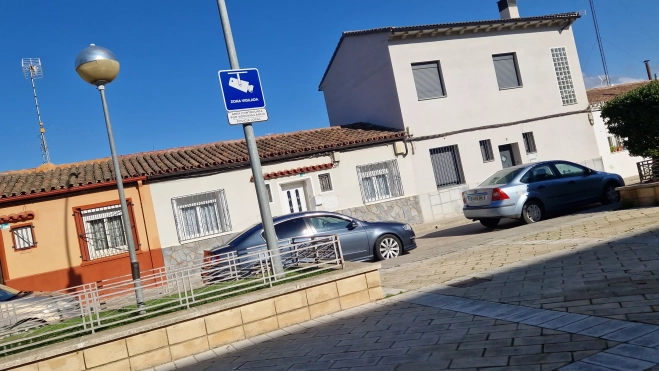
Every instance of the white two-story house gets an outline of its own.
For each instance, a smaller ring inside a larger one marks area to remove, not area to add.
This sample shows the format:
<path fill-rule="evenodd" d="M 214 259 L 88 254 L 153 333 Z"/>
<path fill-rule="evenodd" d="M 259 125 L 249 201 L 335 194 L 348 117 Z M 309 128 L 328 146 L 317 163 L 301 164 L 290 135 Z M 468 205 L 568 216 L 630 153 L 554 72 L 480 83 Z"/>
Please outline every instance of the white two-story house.
<path fill-rule="evenodd" d="M 515 0 L 498 1 L 500 19 L 495 20 L 402 27 L 389 27 L 343 33 L 319 87 L 324 94 L 331 126 L 362 122 L 408 131 L 416 184 L 425 222 L 461 215 L 461 191 L 478 183 L 500 168 L 541 160 L 562 159 L 581 163 L 597 169 L 602 167 L 597 144 L 588 116 L 588 101 L 571 26 L 580 17 L 579 12 L 529 17 L 520 17 Z"/>

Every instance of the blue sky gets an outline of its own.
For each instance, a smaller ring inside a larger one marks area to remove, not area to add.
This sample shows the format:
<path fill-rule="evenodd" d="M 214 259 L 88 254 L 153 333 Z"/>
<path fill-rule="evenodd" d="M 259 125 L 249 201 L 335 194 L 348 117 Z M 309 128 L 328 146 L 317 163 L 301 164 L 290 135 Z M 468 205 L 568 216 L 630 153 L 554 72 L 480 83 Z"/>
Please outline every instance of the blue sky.
<path fill-rule="evenodd" d="M 216 72 L 229 67 L 215 0 L 65 1 L 37 1 L 1 0 L 0 8 L 0 171 L 35 167 L 41 164 L 37 122 L 29 80 L 24 79 L 19 66 L 21 58 L 40 57 L 43 63 L 44 78 L 37 81 L 39 100 L 52 160 L 56 165 L 110 156 L 98 91 L 78 78 L 73 65 L 76 54 L 90 43 L 105 46 L 117 55 L 121 63 L 121 75 L 106 89 L 119 153 L 124 154 L 242 138 L 242 128 L 228 126 Z M 380 27 L 491 19 L 499 18 L 496 0 L 425 0 L 405 1 L 383 0 L 259 0 L 249 1 L 227 0 L 228 7 L 241 67 L 259 67 L 270 119 L 267 123 L 254 124 L 258 135 L 329 126 L 322 94 L 317 87 L 342 31 Z M 614 84 L 647 77 L 642 60 L 650 58 L 654 71 L 659 72 L 659 23 L 655 22 L 659 1 L 643 0 L 596 0 L 597 11 L 610 73 Z M 588 15 L 577 21 L 574 30 L 584 75 L 588 86 L 596 85 L 602 71 L 588 0 L 518 0 L 521 16 L 529 16 L 588 9 Z"/>

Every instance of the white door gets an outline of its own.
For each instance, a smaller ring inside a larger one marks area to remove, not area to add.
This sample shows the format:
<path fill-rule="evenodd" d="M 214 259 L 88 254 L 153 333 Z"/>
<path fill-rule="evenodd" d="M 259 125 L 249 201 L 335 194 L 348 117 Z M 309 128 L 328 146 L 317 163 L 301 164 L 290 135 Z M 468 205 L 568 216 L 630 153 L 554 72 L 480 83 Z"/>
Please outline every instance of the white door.
<path fill-rule="evenodd" d="M 299 183 L 288 185 L 282 186 L 282 194 L 283 210 L 285 214 L 298 212 L 307 211 L 306 197 L 303 184 Z"/>

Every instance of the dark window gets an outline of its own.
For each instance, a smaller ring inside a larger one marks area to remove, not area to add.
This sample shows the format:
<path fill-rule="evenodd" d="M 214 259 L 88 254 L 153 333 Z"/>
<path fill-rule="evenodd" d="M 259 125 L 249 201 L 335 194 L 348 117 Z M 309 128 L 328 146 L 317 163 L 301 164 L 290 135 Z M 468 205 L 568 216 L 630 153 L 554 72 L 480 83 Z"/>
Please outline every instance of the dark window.
<path fill-rule="evenodd" d="M 303 218 L 295 218 L 275 225 L 275 232 L 279 240 L 286 239 L 308 235 L 308 231 L 307 226 Z"/>
<path fill-rule="evenodd" d="M 266 189 L 268 196 L 268 198 L 269 202 L 273 202 L 272 194 L 270 186 L 270 184 L 266 184 Z"/>
<path fill-rule="evenodd" d="M 482 157 L 484 162 L 494 161 L 494 157 L 492 149 L 491 142 L 488 138 L 487 140 L 483 140 L 479 141 Z"/>
<path fill-rule="evenodd" d="M 331 216 L 320 216 L 316 217 L 311 217 L 310 219 L 311 223 L 314 227 L 318 233 L 331 232 L 336 231 L 345 230 L 350 226 L 350 222 L 344 219 L 339 218 Z"/>
<path fill-rule="evenodd" d="M 420 100 L 432 99 L 446 96 L 441 70 L 440 64 L 437 60 L 436 62 L 418 63 L 412 64 L 412 70 L 418 98 Z"/>
<path fill-rule="evenodd" d="M 586 169 L 580 166 L 566 163 L 556 163 L 555 165 L 562 177 L 567 177 L 582 176 L 586 174 Z"/>
<path fill-rule="evenodd" d="M 522 177 L 521 181 L 524 183 L 530 183 L 549 180 L 555 179 L 557 176 L 553 168 L 549 165 L 541 165 L 535 167 L 530 170 Z"/>
<path fill-rule="evenodd" d="M 436 181 L 437 188 L 447 187 L 466 183 L 465 182 L 460 157 L 457 144 L 456 145 L 430 149 L 430 153 L 433 170 Z"/>
<path fill-rule="evenodd" d="M 330 173 L 325 173 L 323 174 L 319 174 L 318 177 L 320 185 L 321 191 L 321 192 L 325 192 L 332 191 L 333 189 Z"/>
<path fill-rule="evenodd" d="M 526 132 L 522 134 L 526 152 L 528 154 L 537 152 L 536 144 L 535 143 L 534 136 L 533 132 Z"/>
<path fill-rule="evenodd" d="M 515 53 L 510 53 L 506 54 L 492 55 L 498 85 L 500 90 L 512 88 L 521 87 L 521 80 Z"/>

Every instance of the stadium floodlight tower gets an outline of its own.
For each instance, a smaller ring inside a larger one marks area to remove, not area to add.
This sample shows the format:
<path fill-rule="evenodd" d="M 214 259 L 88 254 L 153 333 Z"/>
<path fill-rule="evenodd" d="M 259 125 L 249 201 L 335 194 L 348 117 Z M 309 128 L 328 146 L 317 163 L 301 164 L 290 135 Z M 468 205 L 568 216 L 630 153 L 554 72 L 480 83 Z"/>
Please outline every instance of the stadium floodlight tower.
<path fill-rule="evenodd" d="M 39 123 L 40 136 L 40 140 L 42 160 L 43 163 L 50 163 L 50 157 L 45 135 L 45 129 L 41 119 L 35 83 L 35 79 L 43 78 L 43 72 L 40 58 L 24 58 L 22 61 L 22 67 L 23 73 L 26 79 L 30 79 L 32 86 L 37 115 Z"/>

